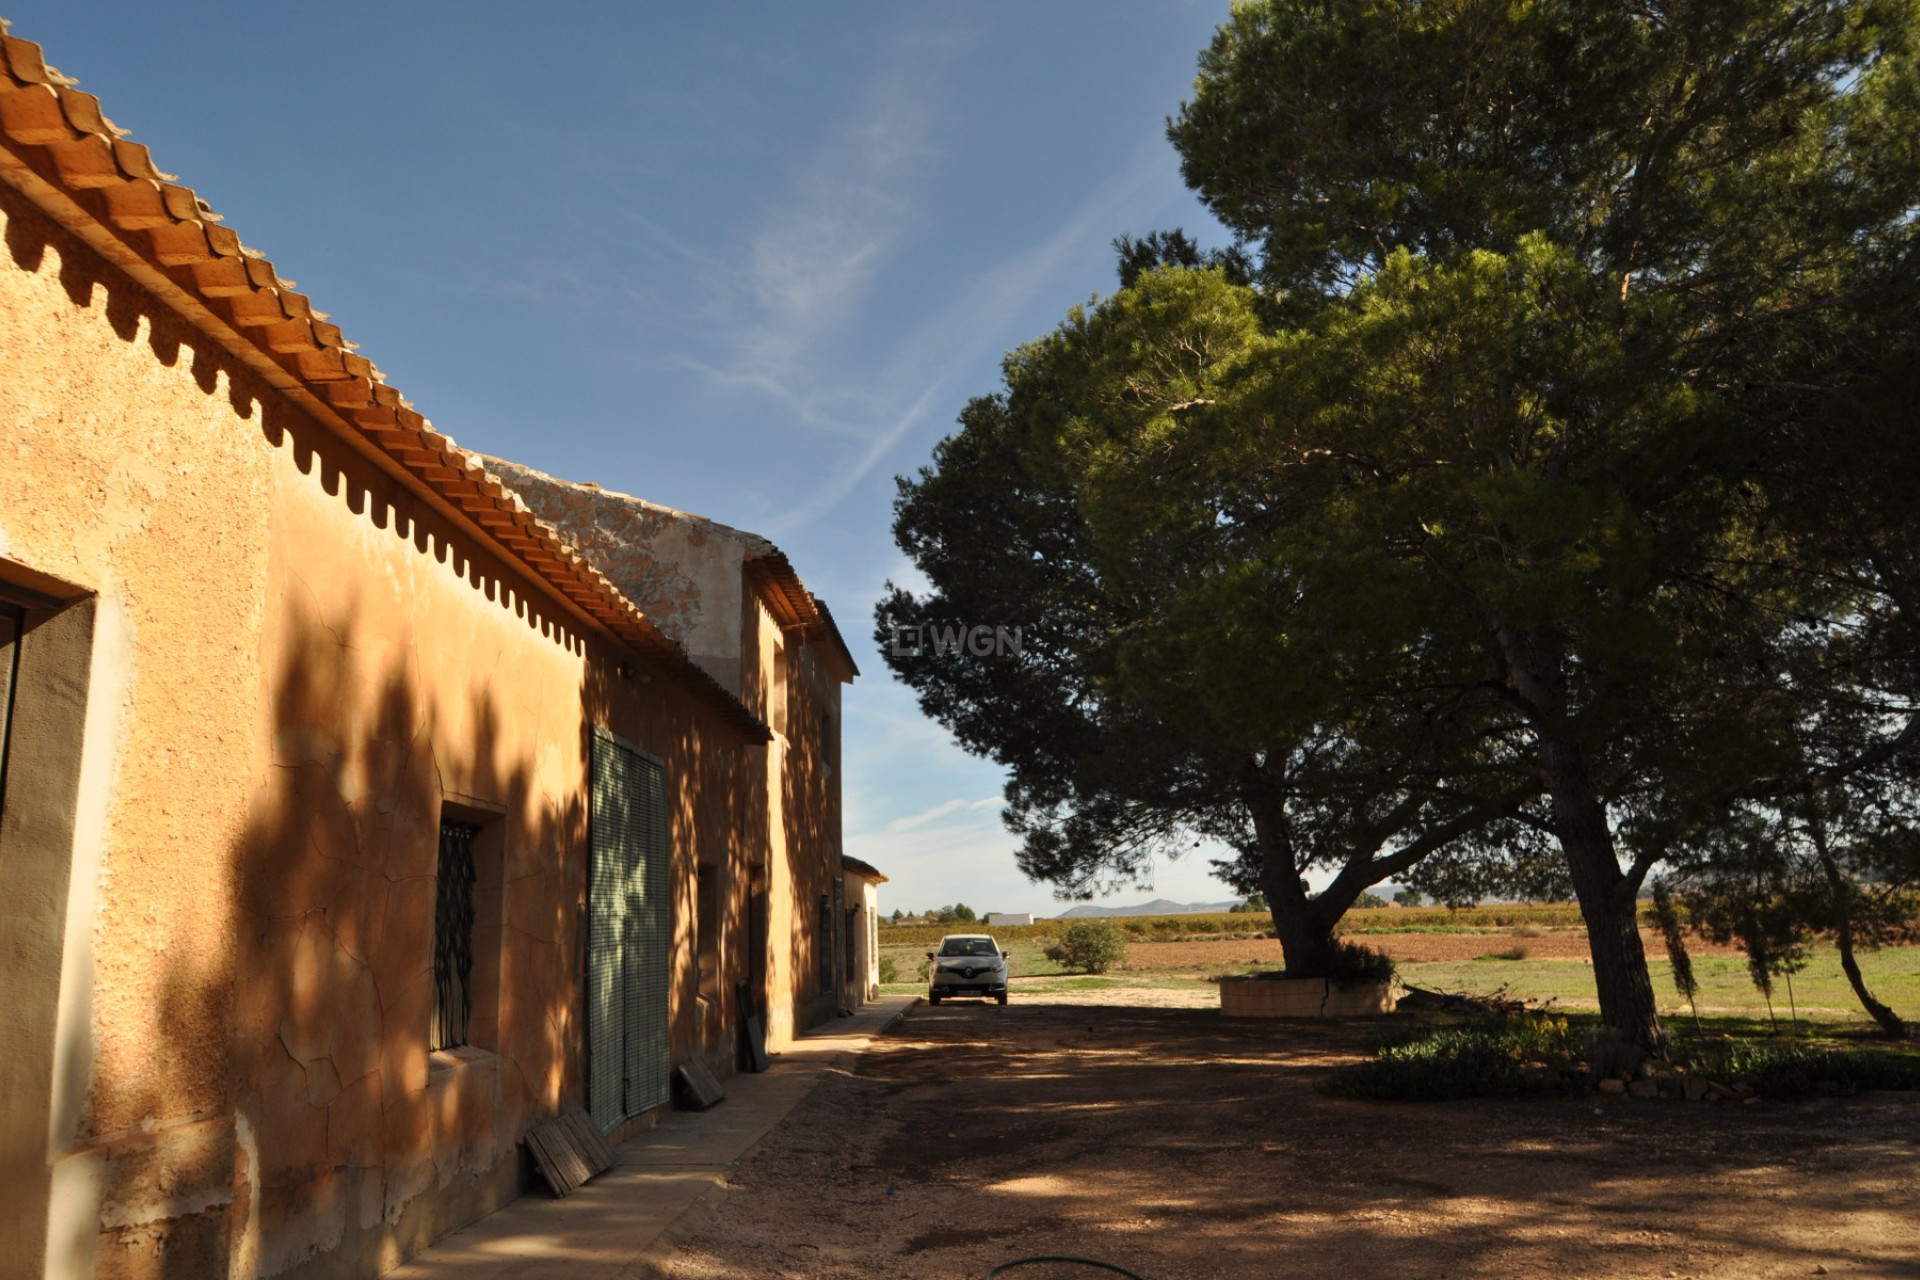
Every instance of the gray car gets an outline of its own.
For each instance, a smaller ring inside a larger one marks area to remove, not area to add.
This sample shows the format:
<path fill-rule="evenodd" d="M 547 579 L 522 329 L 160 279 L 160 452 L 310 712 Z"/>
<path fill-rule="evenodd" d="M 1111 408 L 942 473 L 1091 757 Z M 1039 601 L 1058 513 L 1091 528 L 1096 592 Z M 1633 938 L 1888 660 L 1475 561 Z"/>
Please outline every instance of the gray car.
<path fill-rule="evenodd" d="M 942 939 L 938 951 L 926 953 L 933 964 L 928 1000 L 930 1005 L 938 1005 L 944 997 L 967 997 L 994 998 L 1000 1006 L 1007 1003 L 1008 960 L 1010 953 L 1001 950 L 993 937 L 986 935 L 948 935 Z"/>

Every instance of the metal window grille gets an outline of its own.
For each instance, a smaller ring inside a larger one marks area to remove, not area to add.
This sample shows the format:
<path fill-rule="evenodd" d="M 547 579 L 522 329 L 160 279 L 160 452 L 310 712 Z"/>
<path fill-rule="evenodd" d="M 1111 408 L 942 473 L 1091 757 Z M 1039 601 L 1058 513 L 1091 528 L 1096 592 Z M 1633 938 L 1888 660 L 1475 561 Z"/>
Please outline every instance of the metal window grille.
<path fill-rule="evenodd" d="M 473 845 L 480 830 L 479 826 L 445 820 L 440 829 L 437 882 L 434 953 L 434 1000 L 430 1033 L 430 1050 L 442 1050 L 467 1044 L 471 1009 L 471 980 L 473 964 L 474 887 L 476 876 Z"/>

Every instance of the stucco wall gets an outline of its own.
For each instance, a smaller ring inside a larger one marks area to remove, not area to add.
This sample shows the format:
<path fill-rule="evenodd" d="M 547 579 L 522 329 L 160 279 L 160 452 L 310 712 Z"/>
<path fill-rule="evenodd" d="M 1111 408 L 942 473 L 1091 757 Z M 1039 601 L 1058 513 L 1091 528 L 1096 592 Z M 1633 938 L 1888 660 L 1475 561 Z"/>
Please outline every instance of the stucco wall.
<path fill-rule="evenodd" d="M 833 940 L 819 936 L 819 898 L 834 894 L 841 850 L 839 783 L 831 761 L 838 758 L 840 678 L 821 644 L 803 644 L 781 626 L 749 581 L 747 561 L 774 549 L 756 535 L 593 485 L 565 481 L 516 464 L 490 460 L 538 514 L 563 531 L 634 601 L 775 731 L 755 768 L 756 820 L 762 824 L 745 853 L 768 903 L 765 972 L 757 977 L 769 1048 L 781 1049 L 799 1032 L 832 1016 L 840 1002 L 834 986 L 820 981 L 820 954 Z M 749 917 L 752 873 L 729 880 L 725 927 L 730 937 L 743 937 Z M 731 1032 L 731 980 L 720 1002 L 685 1005 L 698 1012 L 710 1044 Z M 678 943 L 690 955 L 696 939 L 683 927 Z"/>
<path fill-rule="evenodd" d="M 236 848 L 245 833 L 262 685 L 260 647 L 269 540 L 266 498 L 272 457 L 262 433 L 264 388 L 143 291 L 123 280 L 4 187 L 0 191 L 5 247 L 0 262 L 0 554 L 98 594 L 85 761 L 76 830 L 57 1044 L 30 1049 L 56 1053 L 57 1087 L 47 1134 L 58 1267 L 90 1267 L 92 1214 L 103 1211 L 117 1232 L 159 1240 L 182 1257 L 218 1255 L 231 1176 L 217 1149 L 224 1143 L 229 994 L 235 974 L 233 860 L 208 853 Z"/>
<path fill-rule="evenodd" d="M 261 729 L 273 752 L 246 859 L 246 968 L 271 980 L 244 985 L 238 1032 L 251 1088 L 238 1102 L 256 1132 L 286 1136 L 261 1145 L 260 1270 L 269 1275 L 342 1244 L 384 1267 L 502 1195 L 501 1168 L 531 1116 L 584 1100 L 578 956 L 586 870 L 587 725 L 601 723 L 667 761 L 674 868 L 674 1056 L 699 1054 L 722 1029 L 694 997 L 691 864 L 700 856 L 723 861 L 749 844 L 755 808 L 741 786 L 748 750 L 724 732 L 709 732 L 673 686 L 641 670 L 622 678 L 614 655 L 514 572 L 315 429 L 295 423 L 274 453 L 271 598 L 277 602 L 265 637 L 275 695 Z M 497 813 L 505 911 L 491 944 L 499 956 L 497 1032 L 476 1029 L 474 1053 L 428 1055 L 433 895 L 438 823 L 447 803 L 479 821 Z"/>
<path fill-rule="evenodd" d="M 230 361 L 186 325 L 0 188 L 8 249 L 0 258 L 0 555 L 98 593 L 79 831 L 56 1043 L 68 1084 L 55 1105 L 49 1168 L 27 1180 L 53 1230 L 50 1275 L 372 1275 L 516 1193 L 527 1177 L 516 1143 L 531 1115 L 584 1101 L 581 987 L 588 726 L 600 723 L 667 761 L 677 939 L 672 989 L 673 1053 L 729 1065 L 733 1012 L 693 990 L 690 863 L 700 856 L 739 868 L 768 857 L 764 760 L 662 677 L 580 622 L 510 564 Z M 471 1050 L 427 1053 L 437 832 L 443 812 L 485 824 L 475 950 L 496 966 L 477 996 Z M 743 974 L 737 948 L 729 952 L 724 992 Z M 728 895 L 729 928 L 737 928 L 744 895 Z"/>

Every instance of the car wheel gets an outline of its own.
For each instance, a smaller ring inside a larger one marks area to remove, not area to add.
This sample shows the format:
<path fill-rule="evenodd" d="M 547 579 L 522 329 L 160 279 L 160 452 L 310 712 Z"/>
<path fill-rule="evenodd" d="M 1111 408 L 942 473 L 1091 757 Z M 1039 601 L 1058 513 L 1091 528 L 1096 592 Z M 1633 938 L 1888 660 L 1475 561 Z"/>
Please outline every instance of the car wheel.
<path fill-rule="evenodd" d="M 930 994 L 928 999 L 931 1006 L 937 1006 L 940 1004 L 942 997 L 938 995 L 932 995 Z"/>
<path fill-rule="evenodd" d="M 1008 997 L 1007 993 L 1003 992 L 998 994 L 996 998 L 998 1005 L 1003 1006 L 1007 1005 L 1008 1001 Z"/>

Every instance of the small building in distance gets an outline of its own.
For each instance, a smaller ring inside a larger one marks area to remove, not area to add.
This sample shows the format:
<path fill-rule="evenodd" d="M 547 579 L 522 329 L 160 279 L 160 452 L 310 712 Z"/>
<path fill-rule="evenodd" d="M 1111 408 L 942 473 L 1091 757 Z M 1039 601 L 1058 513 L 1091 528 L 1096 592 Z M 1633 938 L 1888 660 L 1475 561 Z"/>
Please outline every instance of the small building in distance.
<path fill-rule="evenodd" d="M 878 887 L 889 879 L 868 863 L 849 856 L 842 856 L 841 861 L 844 890 L 842 904 L 844 971 L 841 981 L 843 1007 L 854 1008 L 877 997 L 880 981 L 878 931 L 879 916 Z"/>
<path fill-rule="evenodd" d="M 1009 913 L 989 912 L 985 919 L 986 926 L 990 928 L 1019 926 L 1033 924 L 1033 917 L 1031 913 Z"/>

